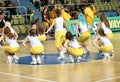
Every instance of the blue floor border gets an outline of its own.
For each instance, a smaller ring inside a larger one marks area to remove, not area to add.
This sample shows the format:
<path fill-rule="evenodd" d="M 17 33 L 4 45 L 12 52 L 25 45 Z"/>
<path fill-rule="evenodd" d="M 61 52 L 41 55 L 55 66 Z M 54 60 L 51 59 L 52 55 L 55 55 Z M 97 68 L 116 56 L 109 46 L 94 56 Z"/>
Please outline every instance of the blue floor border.
<path fill-rule="evenodd" d="M 53 54 L 44 54 L 45 57 L 42 56 L 44 55 L 40 55 L 42 62 L 40 65 L 48 65 L 61 64 L 69 64 L 70 63 L 68 57 L 67 53 L 65 56 L 66 56 L 64 60 L 59 60 L 56 58 L 60 55 L 57 53 Z M 92 60 L 100 60 L 104 58 L 104 56 L 99 54 L 100 53 L 94 52 L 96 53 L 90 53 L 84 54 L 82 57 L 82 61 L 81 59 L 80 63 L 83 62 L 88 62 Z M 30 55 L 26 56 L 24 56 L 20 57 L 19 62 L 16 64 L 27 65 L 32 65 L 29 63 L 33 60 L 32 59 Z M 73 56 L 75 63 L 78 63 L 75 61 L 77 61 L 76 57 Z M 92 54 L 92 58 L 91 56 Z"/>

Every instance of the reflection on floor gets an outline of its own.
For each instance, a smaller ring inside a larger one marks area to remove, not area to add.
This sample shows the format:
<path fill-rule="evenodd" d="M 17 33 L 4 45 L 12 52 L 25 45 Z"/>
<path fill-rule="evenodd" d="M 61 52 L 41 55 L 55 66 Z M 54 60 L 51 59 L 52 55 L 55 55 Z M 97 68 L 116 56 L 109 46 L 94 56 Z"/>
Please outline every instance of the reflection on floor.
<path fill-rule="evenodd" d="M 67 53 L 65 56 L 66 56 L 65 59 L 61 60 L 59 60 L 56 58 L 60 55 L 57 53 L 55 54 L 45 54 L 43 58 L 43 55 L 41 55 L 42 63 L 41 65 L 47 65 L 60 64 L 69 64 L 70 63 L 69 60 Z M 97 53 L 88 53 L 83 55 L 81 60 L 80 63 L 83 62 L 88 62 L 92 60 L 100 60 L 104 58 L 104 55 L 99 54 L 101 53 L 95 52 Z M 30 65 L 31 60 L 32 62 L 31 56 L 22 56 L 24 57 L 20 57 L 20 59 L 18 63 L 19 64 Z M 77 61 L 76 57 L 73 57 L 75 62 L 76 64 L 77 62 Z"/>

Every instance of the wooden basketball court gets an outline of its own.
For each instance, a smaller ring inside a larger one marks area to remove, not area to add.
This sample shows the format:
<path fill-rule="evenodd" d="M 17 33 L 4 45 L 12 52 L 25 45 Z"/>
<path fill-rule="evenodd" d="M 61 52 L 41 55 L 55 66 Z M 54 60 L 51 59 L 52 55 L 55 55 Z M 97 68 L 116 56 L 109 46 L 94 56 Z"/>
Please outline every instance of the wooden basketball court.
<path fill-rule="evenodd" d="M 3 53 L 1 49 L 0 52 L 0 82 L 120 82 L 120 46 L 120 33 L 114 33 L 114 38 L 112 41 L 114 45 L 114 49 L 115 55 L 113 59 L 105 61 L 101 60 L 92 60 L 89 62 L 85 62 L 74 64 L 67 64 L 49 65 L 27 65 L 11 64 L 7 64 L 6 61 L 6 57 Z M 44 43 L 45 49 L 45 53 L 57 53 L 57 51 L 54 44 L 54 40 L 48 40 Z M 16 55 L 21 56 L 29 55 L 29 53 L 27 49 L 25 49 L 21 44 L 20 52 Z M 92 45 L 93 39 L 93 37 L 92 36 L 88 42 L 88 44 L 91 50 L 91 52 L 97 52 L 96 48 Z M 92 53 L 91 56 L 92 58 Z"/>

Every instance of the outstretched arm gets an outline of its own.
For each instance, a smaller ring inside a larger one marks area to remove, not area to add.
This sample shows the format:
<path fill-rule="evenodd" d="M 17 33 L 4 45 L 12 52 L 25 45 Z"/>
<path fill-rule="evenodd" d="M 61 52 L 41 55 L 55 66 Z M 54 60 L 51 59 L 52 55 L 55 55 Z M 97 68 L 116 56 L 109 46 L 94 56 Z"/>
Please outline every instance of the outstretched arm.
<path fill-rule="evenodd" d="M 79 31 L 78 30 L 80 23 L 78 23 L 77 22 L 75 31 L 77 38 L 78 36 Z"/>
<path fill-rule="evenodd" d="M 15 31 L 14 32 L 16 41 L 18 37 L 18 35 L 16 31 Z"/>
<path fill-rule="evenodd" d="M 97 43 L 98 39 L 99 41 L 99 36 L 96 36 L 93 42 L 93 44 L 99 51 L 100 48 L 98 44 Z"/>
<path fill-rule="evenodd" d="M 29 49 L 27 45 L 26 44 L 26 43 L 28 39 L 28 35 L 22 42 L 23 46 L 27 49 Z"/>
<path fill-rule="evenodd" d="M 44 32 L 47 33 L 52 29 L 55 24 L 55 20 L 54 19 L 52 24 L 47 31 L 48 32 Z"/>

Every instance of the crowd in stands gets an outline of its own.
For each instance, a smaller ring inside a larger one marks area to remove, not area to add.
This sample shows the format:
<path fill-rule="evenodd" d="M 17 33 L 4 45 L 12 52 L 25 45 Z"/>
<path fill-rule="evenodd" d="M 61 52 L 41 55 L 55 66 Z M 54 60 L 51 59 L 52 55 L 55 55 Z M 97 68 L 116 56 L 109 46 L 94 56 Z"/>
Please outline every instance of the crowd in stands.
<path fill-rule="evenodd" d="M 33 5 L 34 7 L 35 5 L 36 9 L 42 13 L 42 22 L 43 22 L 45 27 L 48 28 L 51 23 L 51 22 L 54 18 L 53 14 L 54 10 L 54 6 L 57 5 L 59 8 L 60 6 L 62 10 L 63 8 L 65 12 L 71 16 L 71 19 L 76 19 L 76 15 L 79 11 L 80 12 L 84 13 L 84 9 L 89 6 L 90 9 L 94 12 L 96 12 L 93 14 L 97 14 L 94 16 L 99 17 L 98 14 L 99 16 L 99 12 L 103 12 L 104 11 L 100 11 L 96 6 L 97 5 L 94 5 L 96 0 L 80 0 L 82 2 L 78 3 L 77 2 L 78 0 L 74 1 L 76 0 L 72 1 L 74 0 L 30 0 L 30 1 Z M 1 1 L 0 3 L 0 7 L 7 7 L 3 10 L 8 11 L 10 12 L 5 13 L 5 20 L 9 20 L 9 22 L 12 18 L 12 15 L 17 15 L 18 11 L 17 13 L 17 8 L 16 4 L 11 2 L 11 0 L 4 0 L 6 1 Z M 35 10 L 31 10 L 30 6 L 29 8 L 28 6 L 26 13 L 27 13 L 27 17 L 26 18 L 25 16 L 25 23 L 27 24 L 31 24 L 32 26 L 33 21 L 38 18 L 35 16 L 36 12 Z M 101 0 L 101 4 L 111 3 L 110 2 L 112 1 L 110 0 Z M 120 7 L 119 5 L 116 9 L 117 16 L 118 15 L 120 15 Z M 47 23 L 46 25 L 44 21 L 46 21 L 50 24 L 48 25 Z M 45 11 L 46 7 L 47 5 L 48 7 L 47 11 Z M 43 9 L 42 10 L 39 8 L 43 7 Z M 27 20 L 26 19 L 27 18 Z"/>

